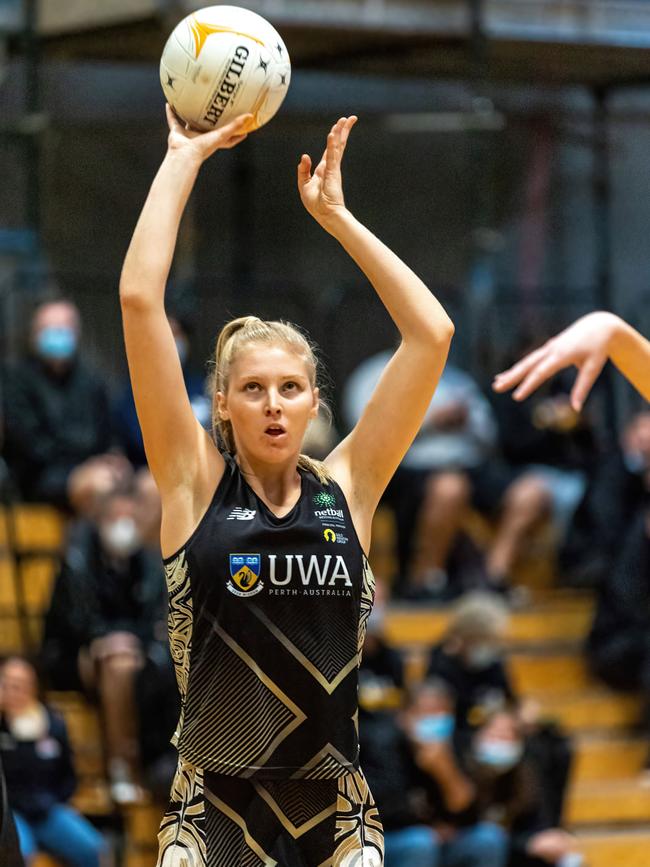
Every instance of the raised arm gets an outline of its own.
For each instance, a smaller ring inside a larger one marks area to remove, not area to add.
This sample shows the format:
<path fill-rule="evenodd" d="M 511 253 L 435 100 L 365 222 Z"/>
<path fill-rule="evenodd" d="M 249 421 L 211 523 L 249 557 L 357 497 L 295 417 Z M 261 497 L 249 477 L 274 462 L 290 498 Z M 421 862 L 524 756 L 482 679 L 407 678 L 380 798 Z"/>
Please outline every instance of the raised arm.
<path fill-rule="evenodd" d="M 351 500 L 353 511 L 362 516 L 361 522 L 370 517 L 384 489 L 417 433 L 445 364 L 454 326 L 443 308 L 420 279 L 389 249 L 355 218 L 345 206 L 341 178 L 341 162 L 350 131 L 357 119 L 353 117 L 340 119 L 331 129 L 322 159 L 312 174 L 310 158 L 304 154 L 298 167 L 298 185 L 302 201 L 308 211 L 344 248 L 368 278 L 400 332 L 402 341 L 386 368 L 362 416 L 353 430 L 328 458 L 326 463 Z"/>
<path fill-rule="evenodd" d="M 620 318 L 611 313 L 599 311 L 587 315 L 579 319 L 568 328 L 525 357 L 508 370 L 498 374 L 492 387 L 499 392 L 504 392 L 516 387 L 513 397 L 517 400 L 524 400 L 545 381 L 562 369 L 572 366 L 578 367 L 578 375 L 571 394 L 572 407 L 579 412 L 586 398 L 608 359 L 612 361 L 619 370 L 641 394 L 645 399 L 650 400 L 650 342 Z"/>
<path fill-rule="evenodd" d="M 164 501 L 182 488 L 192 492 L 207 474 L 223 471 L 223 461 L 210 437 L 194 417 L 184 383 L 181 366 L 164 307 L 164 292 L 172 260 L 181 217 L 202 163 L 219 148 L 230 148 L 244 140 L 246 124 L 250 116 L 242 116 L 221 129 L 201 134 L 185 130 L 167 105 L 169 132 L 167 152 L 152 185 L 134 232 L 123 267 L 120 284 L 120 297 L 128 364 L 138 417 L 142 431 L 147 459 Z"/>

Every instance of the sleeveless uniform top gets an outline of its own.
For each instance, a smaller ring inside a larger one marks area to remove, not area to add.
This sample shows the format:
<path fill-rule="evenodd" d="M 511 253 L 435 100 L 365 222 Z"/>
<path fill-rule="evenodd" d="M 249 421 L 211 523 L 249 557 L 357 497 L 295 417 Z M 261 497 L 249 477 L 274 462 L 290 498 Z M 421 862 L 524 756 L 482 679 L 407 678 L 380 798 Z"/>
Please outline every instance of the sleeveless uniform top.
<path fill-rule="evenodd" d="M 359 766 L 357 703 L 358 669 L 367 620 L 374 600 L 374 579 L 352 523 L 345 497 L 337 483 L 321 484 L 311 472 L 299 469 L 302 484 L 300 498 L 289 514 L 278 519 L 248 485 L 234 459 L 225 454 L 225 473 L 203 518 L 182 549 L 164 560 L 169 596 L 169 637 L 182 704 L 179 724 L 172 740 L 185 760 L 210 771 L 238 777 L 265 779 L 332 779 L 356 772 Z"/>

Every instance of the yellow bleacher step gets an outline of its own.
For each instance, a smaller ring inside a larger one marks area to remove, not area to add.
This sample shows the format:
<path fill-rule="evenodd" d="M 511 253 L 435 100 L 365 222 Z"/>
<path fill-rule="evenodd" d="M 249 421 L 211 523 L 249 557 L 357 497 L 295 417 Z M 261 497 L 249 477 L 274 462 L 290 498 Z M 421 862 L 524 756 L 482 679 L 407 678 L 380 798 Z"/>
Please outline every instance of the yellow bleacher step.
<path fill-rule="evenodd" d="M 577 642 L 586 636 L 593 618 L 593 601 L 581 596 L 571 601 L 564 599 L 558 602 L 550 601 L 512 614 L 506 637 L 510 644 L 521 644 L 549 642 Z M 389 643 L 398 646 L 433 643 L 442 639 L 449 622 L 449 610 L 441 608 L 414 607 L 391 607 L 386 613 L 386 633 Z"/>
<path fill-rule="evenodd" d="M 42 549 L 54 551 L 60 548 L 64 538 L 65 520 L 61 513 L 53 507 L 43 504 L 18 504 L 13 510 L 13 517 L 17 544 L 20 550 L 37 549 Z M 5 508 L 0 508 L 0 546 L 8 545 L 8 535 Z"/>
<path fill-rule="evenodd" d="M 0 611 L 4 614 L 16 614 L 18 610 L 18 599 L 17 580 L 22 588 L 23 603 L 28 613 L 42 615 L 47 611 L 52 593 L 57 567 L 57 562 L 53 557 L 43 556 L 24 559 L 18 574 L 13 561 L 8 557 L 0 558 Z"/>
<path fill-rule="evenodd" d="M 46 853 L 38 853 L 30 863 L 30 867 L 64 867 L 63 862 Z"/>
<path fill-rule="evenodd" d="M 514 689 L 516 693 L 526 693 L 532 691 L 542 692 L 546 690 L 558 692 L 563 691 L 581 691 L 594 686 L 594 681 L 589 672 L 584 656 L 578 652 L 571 654 L 547 654 L 518 652 L 508 655 L 507 666 L 512 679 Z"/>
<path fill-rule="evenodd" d="M 580 847 L 587 859 L 589 867 L 647 867 L 650 862 L 650 829 L 638 830 L 602 830 L 590 832 L 578 832 Z"/>
<path fill-rule="evenodd" d="M 111 815 L 115 810 L 106 781 L 99 779 L 82 779 L 70 802 L 83 814 L 90 817 Z"/>
<path fill-rule="evenodd" d="M 637 776 L 644 766 L 649 747 L 647 740 L 633 737 L 615 737 L 610 734 L 596 735 L 581 735 L 576 742 L 576 750 L 572 772 L 572 780 L 576 785 L 597 781 L 605 781 Z"/>
<path fill-rule="evenodd" d="M 546 691 L 539 693 L 523 691 L 522 695 L 536 700 L 539 704 L 542 717 L 560 722 L 570 732 L 583 732 L 591 730 L 616 729 L 625 729 L 637 723 L 640 716 L 640 700 L 637 696 L 618 694 L 603 688 L 595 688 L 587 691 L 572 693 L 563 692 L 555 694 Z"/>
<path fill-rule="evenodd" d="M 585 783 L 571 787 L 567 799 L 564 818 L 569 825 L 642 823 L 650 823 L 650 787 L 642 785 L 639 778 L 614 781 Z M 645 855 L 650 862 L 650 850 Z"/>

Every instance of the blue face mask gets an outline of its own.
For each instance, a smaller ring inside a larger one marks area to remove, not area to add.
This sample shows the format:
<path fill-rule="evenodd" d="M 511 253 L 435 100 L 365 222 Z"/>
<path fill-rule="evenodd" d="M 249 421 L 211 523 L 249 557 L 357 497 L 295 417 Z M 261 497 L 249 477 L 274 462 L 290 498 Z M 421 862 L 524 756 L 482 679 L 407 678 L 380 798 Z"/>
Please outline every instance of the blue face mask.
<path fill-rule="evenodd" d="M 504 773 L 510 770 L 518 764 L 522 757 L 523 753 L 523 746 L 520 742 L 500 741 L 495 740 L 479 742 L 475 748 L 475 757 L 479 763 Z"/>
<path fill-rule="evenodd" d="M 36 346 L 38 353 L 42 358 L 50 360 L 68 360 L 75 354 L 77 346 L 77 337 L 75 333 L 72 329 L 65 327 L 46 327 L 37 334 L 36 341 Z"/>
<path fill-rule="evenodd" d="M 450 739 L 454 733 L 455 725 L 454 717 L 450 714 L 431 714 L 420 718 L 414 724 L 413 732 L 416 740 L 426 743 L 445 741 Z"/>

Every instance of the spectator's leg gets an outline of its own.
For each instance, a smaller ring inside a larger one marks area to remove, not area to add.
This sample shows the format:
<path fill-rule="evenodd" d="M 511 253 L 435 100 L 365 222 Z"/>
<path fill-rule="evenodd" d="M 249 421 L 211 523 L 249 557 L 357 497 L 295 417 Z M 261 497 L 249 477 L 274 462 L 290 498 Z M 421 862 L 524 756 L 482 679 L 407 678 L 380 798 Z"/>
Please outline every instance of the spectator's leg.
<path fill-rule="evenodd" d="M 134 686 L 137 673 L 143 664 L 137 638 L 126 633 L 115 633 L 102 639 L 101 652 L 98 659 L 98 688 L 101 699 L 109 763 L 109 773 L 113 777 L 126 778 L 132 781 L 137 777 L 138 771 L 137 711 Z"/>
<path fill-rule="evenodd" d="M 506 867 L 509 850 L 509 839 L 507 833 L 500 827 L 492 823 L 484 822 L 458 832 L 456 836 L 444 846 L 443 867 Z"/>
<path fill-rule="evenodd" d="M 385 833 L 384 839 L 385 845 L 385 867 L 440 867 L 440 845 L 437 835 L 431 828 L 424 826 L 413 826 L 402 829 Z"/>
<path fill-rule="evenodd" d="M 50 811 L 47 818 L 35 828 L 38 843 L 55 855 L 61 856 L 73 867 L 99 867 L 102 855 L 106 850 L 106 844 L 103 837 L 91 823 L 70 807 L 63 805 L 55 805 Z"/>
<path fill-rule="evenodd" d="M 543 480 L 532 474 L 527 474 L 518 479 L 510 485 L 505 494 L 501 519 L 487 558 L 487 570 L 491 579 L 498 583 L 510 574 L 515 563 L 531 530 L 549 513 L 552 505 L 551 493 Z"/>
<path fill-rule="evenodd" d="M 25 861 L 26 867 L 29 867 L 31 861 L 37 853 L 37 843 L 32 829 L 24 817 L 18 813 L 14 812 L 14 818 L 20 851 Z"/>
<path fill-rule="evenodd" d="M 462 472 L 444 472 L 430 476 L 426 483 L 424 497 L 417 520 L 413 549 L 413 556 L 411 570 L 411 584 L 418 586 L 426 586 L 428 576 L 437 571 L 446 570 L 449 553 L 459 531 L 470 500 L 471 490 L 469 480 Z"/>

